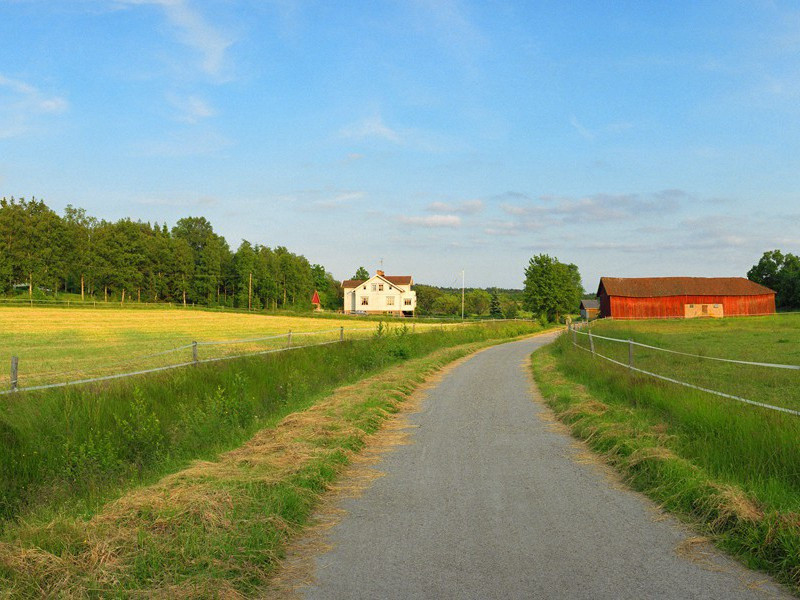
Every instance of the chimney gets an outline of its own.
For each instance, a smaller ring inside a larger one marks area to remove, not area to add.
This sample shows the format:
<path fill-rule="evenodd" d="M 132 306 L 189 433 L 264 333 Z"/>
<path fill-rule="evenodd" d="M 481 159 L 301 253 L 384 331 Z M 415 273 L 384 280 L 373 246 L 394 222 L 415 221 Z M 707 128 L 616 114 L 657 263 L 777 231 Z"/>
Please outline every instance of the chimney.
<path fill-rule="evenodd" d="M 383 270 L 377 270 L 377 275 L 383 277 L 385 276 L 385 274 Z"/>

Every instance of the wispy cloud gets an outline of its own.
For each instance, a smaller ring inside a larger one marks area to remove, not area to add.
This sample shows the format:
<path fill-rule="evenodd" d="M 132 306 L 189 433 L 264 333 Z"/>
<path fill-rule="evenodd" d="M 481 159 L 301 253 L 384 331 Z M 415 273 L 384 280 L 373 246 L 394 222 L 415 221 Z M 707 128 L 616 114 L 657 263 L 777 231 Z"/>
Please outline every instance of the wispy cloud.
<path fill-rule="evenodd" d="M 484 206 L 483 200 L 478 199 L 452 203 L 436 201 L 428 205 L 427 210 L 431 212 L 440 213 L 454 214 L 471 215 L 476 214 L 482 211 Z"/>
<path fill-rule="evenodd" d="M 204 119 L 214 116 L 216 112 L 206 101 L 196 95 L 182 96 L 172 93 L 167 93 L 167 100 L 172 106 L 178 110 L 176 118 L 180 121 L 192 124 L 196 123 Z"/>
<path fill-rule="evenodd" d="M 367 196 L 366 192 L 358 190 L 349 190 L 327 188 L 323 189 L 315 189 L 299 190 L 279 195 L 277 201 L 292 204 L 299 210 L 303 212 L 328 211 L 348 209 Z"/>
<path fill-rule="evenodd" d="M 600 134 L 618 134 L 629 130 L 635 127 L 633 123 L 626 121 L 621 121 L 609 123 L 598 127 L 590 129 L 577 119 L 576 115 L 572 115 L 569 120 L 571 125 L 581 137 L 589 141 L 594 141 Z"/>
<path fill-rule="evenodd" d="M 28 130 L 30 119 L 37 114 L 59 114 L 68 110 L 69 104 L 66 99 L 60 96 L 45 94 L 36 87 L 19 79 L 10 78 L 0 74 L 0 139 L 14 137 L 23 134 Z"/>
<path fill-rule="evenodd" d="M 144 156 L 172 158 L 218 154 L 222 151 L 232 146 L 233 142 L 228 138 L 212 130 L 188 130 L 179 132 L 168 133 L 158 140 L 140 142 L 134 146 L 133 154 L 137 156 Z"/>
<path fill-rule="evenodd" d="M 455 228 L 461 226 L 462 221 L 461 216 L 449 214 L 447 215 L 413 216 L 402 216 L 398 219 L 402 224 L 430 228 Z"/>
<path fill-rule="evenodd" d="M 205 196 L 191 199 L 176 197 L 151 197 L 141 198 L 134 201 L 138 204 L 147 206 L 166 207 L 195 208 L 200 208 L 213 206 L 218 204 L 218 200 L 212 197 Z"/>
<path fill-rule="evenodd" d="M 650 214 L 674 213 L 689 195 L 681 190 L 670 189 L 647 195 L 633 194 L 597 194 L 580 198 L 541 196 L 538 200 L 521 204 L 502 203 L 501 208 L 506 214 L 517 217 L 534 218 L 546 222 L 562 221 L 581 222 L 619 221 Z"/>
<path fill-rule="evenodd" d="M 347 138 L 359 139 L 376 138 L 382 139 L 396 143 L 401 142 L 401 135 L 395 130 L 386 125 L 380 115 L 374 115 L 340 129 L 340 135 Z"/>
<path fill-rule="evenodd" d="M 121 0 L 122 4 L 137 5 L 152 5 L 159 6 L 163 11 L 168 21 L 174 30 L 177 41 L 195 51 L 200 55 L 199 68 L 208 75 L 217 78 L 223 77 L 226 65 L 226 53 L 233 44 L 233 40 L 208 22 L 198 11 L 191 7 L 188 0 Z"/>
<path fill-rule="evenodd" d="M 573 114 L 570 118 L 570 123 L 575 130 L 585 139 L 590 141 L 595 139 L 595 134 L 591 131 L 582 125 Z"/>

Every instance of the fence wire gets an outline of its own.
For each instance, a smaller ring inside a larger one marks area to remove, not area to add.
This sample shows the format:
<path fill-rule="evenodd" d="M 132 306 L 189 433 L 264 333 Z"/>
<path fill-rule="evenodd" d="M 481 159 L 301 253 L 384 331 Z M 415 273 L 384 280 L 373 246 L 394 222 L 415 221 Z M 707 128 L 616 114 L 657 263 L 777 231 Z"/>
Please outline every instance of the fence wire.
<path fill-rule="evenodd" d="M 572 325 L 566 335 L 572 334 L 571 343 L 575 346 L 600 358 L 629 370 L 678 385 L 747 404 L 800 417 L 800 411 L 753 400 L 736 395 L 723 392 L 670 377 L 651 372 L 634 366 L 632 350 L 633 347 L 640 347 L 660 352 L 694 358 L 740 365 L 789 370 L 800 370 L 800 365 L 793 365 L 747 361 L 700 355 L 668 349 L 641 343 L 630 339 L 612 338 L 583 331 Z M 629 358 L 628 363 L 623 362 L 602 354 L 596 350 L 593 340 L 600 340 L 627 345 L 629 349 Z M 587 348 L 577 343 L 575 335 L 587 336 L 591 347 Z"/>
<path fill-rule="evenodd" d="M 139 356 L 98 364 L 94 363 L 67 370 L 59 369 L 30 372 L 24 371 L 25 361 L 23 356 L 15 381 L 6 373 L 0 375 L 0 396 L 17 392 L 49 389 L 105 381 L 181 368 L 186 366 L 282 352 L 301 348 L 334 344 L 346 340 L 361 339 L 375 333 L 378 324 L 374 326 L 346 328 L 340 327 L 314 331 L 289 332 L 270 336 L 224 340 L 213 340 L 199 341 Z M 456 326 L 480 324 L 504 319 L 447 323 L 392 324 L 384 325 L 389 332 L 405 327 L 409 333 L 449 328 Z M 191 359 L 167 364 L 156 364 L 152 362 L 176 353 L 191 351 Z M 125 368 L 130 369 L 120 373 L 102 371 Z M 38 383 L 34 385 L 20 385 L 25 381 Z M 246 350 L 241 347 L 248 345 L 253 346 Z M 509 319 L 506 321 L 516 321 L 524 319 Z M 200 358 L 200 351 L 207 355 Z M 62 377 L 63 381 L 52 381 Z M 151 361 L 150 365 L 142 364 Z"/>

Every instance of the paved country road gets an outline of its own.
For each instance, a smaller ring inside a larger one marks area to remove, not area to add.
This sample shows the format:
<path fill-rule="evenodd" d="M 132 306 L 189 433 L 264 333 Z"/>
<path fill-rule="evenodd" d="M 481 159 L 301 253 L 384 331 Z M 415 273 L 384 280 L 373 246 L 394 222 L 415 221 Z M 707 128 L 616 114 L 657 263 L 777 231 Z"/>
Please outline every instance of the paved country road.
<path fill-rule="evenodd" d="M 709 548 L 691 557 L 692 533 L 671 519 L 663 519 L 650 501 L 617 485 L 598 466 L 575 461 L 580 450 L 571 438 L 547 425 L 526 371 L 530 352 L 553 338 L 544 336 L 489 348 L 453 369 L 429 392 L 420 412 L 411 416 L 415 428 L 411 443 L 388 453 L 379 468 L 387 474 L 374 482 L 359 498 L 341 501 L 347 513 L 327 538 L 334 549 L 316 558 L 315 584 L 299 591 L 307 599 L 452 598 L 571 598 L 599 599 L 682 598 L 754 599 L 791 597 L 764 576 L 747 570 Z"/>

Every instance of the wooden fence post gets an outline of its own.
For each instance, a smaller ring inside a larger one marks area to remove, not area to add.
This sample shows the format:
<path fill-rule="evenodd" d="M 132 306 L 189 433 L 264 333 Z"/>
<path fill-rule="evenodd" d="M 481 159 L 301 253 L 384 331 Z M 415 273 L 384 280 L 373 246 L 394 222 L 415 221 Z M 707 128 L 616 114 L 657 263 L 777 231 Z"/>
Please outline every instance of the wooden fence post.
<path fill-rule="evenodd" d="M 591 328 L 588 333 L 588 334 L 590 345 L 591 352 L 594 357 L 595 354 L 595 350 L 594 341 L 593 337 L 591 333 Z"/>
<path fill-rule="evenodd" d="M 340 326 L 340 342 L 344 340 L 344 330 L 343 326 Z"/>
<path fill-rule="evenodd" d="M 634 353 L 634 347 L 632 339 L 628 339 L 629 344 L 628 351 L 629 349 L 628 356 L 628 360 L 629 368 L 633 368 L 634 364 L 634 357 L 633 359 Z"/>
<path fill-rule="evenodd" d="M 291 328 L 288 332 L 287 342 L 287 346 L 290 347 L 291 347 L 292 341 L 292 333 Z"/>
<path fill-rule="evenodd" d="M 12 392 L 16 392 L 18 387 L 18 356 L 12 356 L 11 359 L 10 387 Z"/>
<path fill-rule="evenodd" d="M 193 340 L 192 347 L 192 352 L 193 362 L 196 363 L 198 362 L 198 349 L 197 342 Z"/>

